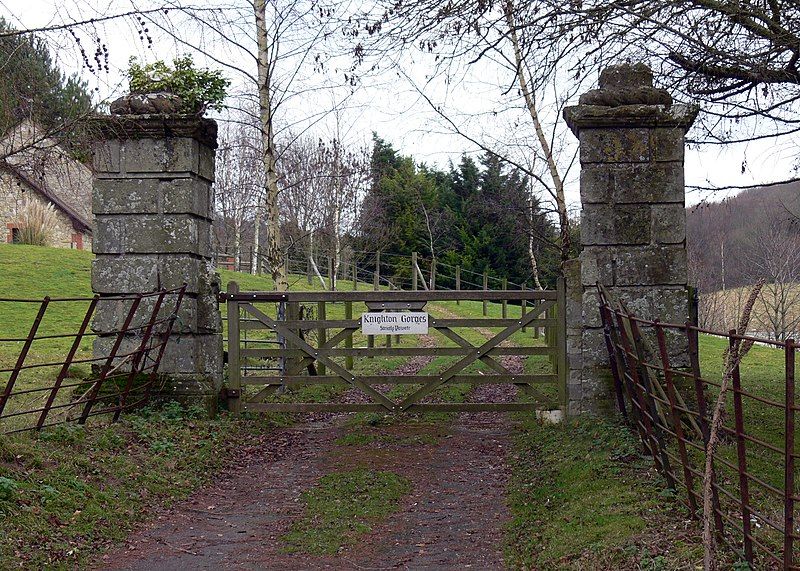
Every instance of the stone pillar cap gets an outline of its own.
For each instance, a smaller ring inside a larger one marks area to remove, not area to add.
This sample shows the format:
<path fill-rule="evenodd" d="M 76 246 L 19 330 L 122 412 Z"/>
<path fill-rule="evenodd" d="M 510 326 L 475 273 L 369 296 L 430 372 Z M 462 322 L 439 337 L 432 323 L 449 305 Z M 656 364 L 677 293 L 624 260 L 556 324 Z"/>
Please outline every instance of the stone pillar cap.
<path fill-rule="evenodd" d="M 194 115 L 172 114 L 115 114 L 113 115 L 98 115 L 92 118 L 91 123 L 95 136 L 102 140 L 117 140 L 187 138 L 191 138 L 208 147 L 217 149 L 217 122 L 211 119 Z"/>
<path fill-rule="evenodd" d="M 606 67 L 601 73 L 599 80 L 599 89 L 591 90 L 580 96 L 579 103 L 586 105 L 593 105 L 613 107 L 638 104 L 671 106 L 673 101 L 671 96 L 666 90 L 653 88 L 653 73 L 647 65 L 640 63 L 636 64 L 624 64 Z"/>
<path fill-rule="evenodd" d="M 653 74 L 651 69 L 643 63 L 631 64 L 627 63 L 607 67 L 601 72 L 598 89 L 590 90 L 579 97 L 579 105 L 567 107 L 563 110 L 563 115 L 572 132 L 577 136 L 580 130 L 586 128 L 613 128 L 662 127 L 688 129 L 693 123 L 699 111 L 699 106 L 673 104 L 673 99 L 667 91 L 653 87 Z"/>

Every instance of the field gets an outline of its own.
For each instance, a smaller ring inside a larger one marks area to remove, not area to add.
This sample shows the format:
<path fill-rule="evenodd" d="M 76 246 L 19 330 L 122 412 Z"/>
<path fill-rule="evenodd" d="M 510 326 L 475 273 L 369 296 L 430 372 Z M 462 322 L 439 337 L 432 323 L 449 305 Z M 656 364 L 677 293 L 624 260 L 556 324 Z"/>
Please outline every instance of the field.
<path fill-rule="evenodd" d="M 290 415 L 254 416 L 236 420 L 224 414 L 214 420 L 199 419 L 197 412 L 171 404 L 163 409 L 146 409 L 111 427 L 62 427 L 35 434 L 0 438 L 0 511 L 3 515 L 0 567 L 80 566 L 112 543 L 121 541 L 135 524 L 208 482 L 217 470 L 268 440 L 274 427 L 294 421 Z M 696 525 L 687 523 L 686 512 L 669 492 L 627 427 L 615 422 L 592 419 L 572 420 L 560 426 L 544 426 L 528 414 L 516 414 L 508 503 L 513 517 L 506 532 L 506 561 L 512 568 L 551 568 L 692 569 L 701 558 Z M 0 245 L 0 279 L 7 297 L 88 296 L 91 253 Z M 741 368 L 745 389 L 778 399 L 782 389 L 782 354 L 771 349 L 756 346 Z M 26 332 L 36 308 L 9 303 L 1 308 L 0 337 L 15 337 Z M 753 411 L 747 427 L 769 442 L 781 440 L 781 418 L 768 408 Z M 705 335 L 701 339 L 702 368 L 711 379 L 721 376 L 723 343 Z M 83 315 L 80 308 L 66 306 L 44 325 L 47 331 L 73 330 Z M 481 316 L 480 302 L 430 304 L 433 315 Z M 783 465 L 766 456 L 755 458 L 751 469 L 769 482 L 779 482 Z M 268 290 L 272 286 L 267 278 L 222 271 L 223 283 L 235 279 L 243 289 Z M 311 387 L 282 398 L 311 401 L 340 398 L 341 389 Z M 392 370 L 404 364 L 403 358 L 357 360 L 358 371 Z M 396 420 L 382 415 L 365 414 L 352 416 L 354 426 L 379 427 Z M 55 340 L 37 349 L 36 360 L 62 356 L 66 348 Z M 453 385 L 440 397 L 456 401 L 470 398 L 469 386 Z M 454 358 L 438 356 L 423 366 L 422 373 L 439 371 Z M 0 343 L 0 367 L 15 359 L 15 346 Z M 550 366 L 545 356 L 526 360 L 527 371 L 544 371 Z M 512 344 L 541 343 L 529 332 L 511 337 Z M 488 331 L 459 331 L 473 344 L 486 337 Z M 428 415 L 419 421 L 446 424 L 448 415 Z M 329 306 L 328 317 L 343 317 L 343 307 Z M 304 276 L 293 276 L 294 287 L 308 288 Z M 25 380 L 32 384 L 47 382 L 45 373 Z M 490 315 L 500 316 L 500 304 L 489 304 Z M 394 398 L 409 388 L 401 386 L 391 390 Z M 438 347 L 453 343 L 434 335 Z M 540 394 L 543 403 L 555 395 Z M 509 306 L 510 316 L 520 310 Z M 366 340 L 356 337 L 356 347 Z"/>
<path fill-rule="evenodd" d="M 765 284 L 754 306 L 750 325 L 747 329 L 749 333 L 760 337 L 775 338 L 777 332 L 779 339 L 800 336 L 800 284 L 779 284 Z M 701 325 L 709 329 L 725 332 L 738 326 L 739 317 L 751 291 L 752 287 L 741 287 L 732 289 L 701 294 L 699 312 Z"/>

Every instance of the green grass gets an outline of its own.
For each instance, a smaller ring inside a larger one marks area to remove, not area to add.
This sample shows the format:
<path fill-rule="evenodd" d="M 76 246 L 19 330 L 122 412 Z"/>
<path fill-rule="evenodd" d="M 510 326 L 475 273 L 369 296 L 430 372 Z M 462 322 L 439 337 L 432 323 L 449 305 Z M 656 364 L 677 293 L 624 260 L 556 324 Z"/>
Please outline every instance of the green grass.
<path fill-rule="evenodd" d="M 335 472 L 324 475 L 313 488 L 304 492 L 301 497 L 305 509 L 303 518 L 295 523 L 284 539 L 287 551 L 314 554 L 335 554 L 344 546 L 355 543 L 360 536 L 370 531 L 372 525 L 399 509 L 402 498 L 412 490 L 408 480 L 392 472 L 357 469 L 351 471 Z"/>
<path fill-rule="evenodd" d="M 693 569 L 695 562 L 703 560 L 698 537 L 691 534 L 687 538 L 673 532 L 673 528 L 686 517 L 672 494 L 664 492 L 664 481 L 653 471 L 650 459 L 640 454 L 641 447 L 627 427 L 593 417 L 560 425 L 544 425 L 526 416 L 515 439 L 509 500 L 513 520 L 507 526 L 505 553 L 507 566 L 519 569 Z"/>
<path fill-rule="evenodd" d="M 378 435 L 362 432 L 352 432 L 336 439 L 334 444 L 341 446 L 363 446 L 371 443 L 378 439 Z"/>
<path fill-rule="evenodd" d="M 506 554 L 508 564 L 515 568 L 604 569 L 611 568 L 670 569 L 693 569 L 703 558 L 697 525 L 681 533 L 681 523 L 687 519 L 687 508 L 675 500 L 687 497 L 684 488 L 672 493 L 654 469 L 651 457 L 644 456 L 637 436 L 627 427 L 591 417 L 562 426 L 547 426 L 520 415 L 523 421 L 515 442 L 513 471 L 509 500 L 514 519 L 508 528 Z M 740 366 L 743 389 L 761 397 L 784 402 L 784 354 L 779 350 L 756 345 Z M 784 419 L 782 410 L 745 398 L 744 413 L 746 432 L 780 448 L 784 445 Z M 780 489 L 783 485 L 783 457 L 763 448 L 747 444 L 748 472 Z M 700 365 L 704 377 L 719 382 L 723 373 L 723 356 L 727 340 L 700 335 Z M 776 521 L 781 521 L 782 502 L 752 482 L 750 488 L 753 505 Z M 718 480 L 736 495 L 738 487 L 736 472 L 717 463 Z M 721 457 L 736 466 L 736 442 L 728 436 L 717 451 Z M 782 537 L 763 524 L 755 530 L 756 539 L 777 546 Z M 721 548 L 722 566 L 742 566 L 727 548 Z M 740 517 L 738 506 L 723 497 L 723 507 L 735 518 Z M 727 425 L 733 425 L 732 393 L 727 394 Z M 689 449 L 694 466 L 702 470 L 702 455 Z M 694 402 L 693 386 L 686 386 L 683 392 L 688 402 Z M 674 441 L 670 444 L 677 457 L 678 451 Z M 717 391 L 711 390 L 709 396 L 715 399 Z M 759 565 L 768 562 L 758 557 Z"/>
<path fill-rule="evenodd" d="M 33 435 L 0 436 L 0 559 L 0 568 L 83 568 L 106 547 L 125 538 L 134 524 L 152 517 L 169 504 L 187 497 L 191 491 L 208 482 L 228 458 L 232 458 L 241 442 L 252 442 L 267 434 L 271 425 L 263 419 L 236 421 L 224 415 L 214 421 L 201 418 L 198 411 L 186 410 L 175 402 L 158 409 L 149 408 L 123 418 L 121 422 L 111 426 L 86 428 L 74 425 L 60 425 Z"/>

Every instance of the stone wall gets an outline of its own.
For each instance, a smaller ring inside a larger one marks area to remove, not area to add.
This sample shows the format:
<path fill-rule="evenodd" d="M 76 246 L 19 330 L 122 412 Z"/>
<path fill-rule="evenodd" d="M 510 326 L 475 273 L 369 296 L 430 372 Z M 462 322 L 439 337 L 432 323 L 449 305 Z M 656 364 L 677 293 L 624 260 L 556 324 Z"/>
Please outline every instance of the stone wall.
<path fill-rule="evenodd" d="M 651 71 L 645 65 L 625 65 L 609 67 L 601 74 L 599 88 L 581 96 L 579 105 L 566 108 L 564 114 L 567 123 L 579 140 L 580 150 L 581 239 L 583 248 L 580 258 L 567 264 L 568 309 L 569 413 L 574 414 L 597 411 L 611 394 L 610 376 L 598 305 L 596 284 L 600 282 L 640 317 L 682 323 L 688 319 L 687 265 L 684 172 L 684 136 L 697 114 L 698 108 L 675 104 L 667 91 L 653 88 Z M 685 357 L 685 348 L 674 342 L 671 350 L 678 366 Z"/>
<path fill-rule="evenodd" d="M 2 242 L 11 243 L 12 239 L 11 230 L 19 225 L 19 214 L 25 203 L 26 198 L 46 205 L 51 203 L 24 181 L 11 172 L 3 169 L 0 173 L 0 222 L 3 231 Z M 50 230 L 49 247 L 91 249 L 92 235 L 88 232 L 82 231 L 75 228 L 71 219 L 59 209 L 55 208 L 55 223 Z"/>
<path fill-rule="evenodd" d="M 221 322 L 217 299 L 220 279 L 213 268 L 211 245 L 212 204 L 211 199 L 216 143 L 216 123 L 207 119 L 166 115 L 112 115 L 97 122 L 104 139 L 96 144 L 94 157 L 95 173 L 93 199 L 95 222 L 94 251 L 96 255 L 92 270 L 92 290 L 106 298 L 121 294 L 149 292 L 159 288 L 175 288 L 186 282 L 187 289 L 171 339 L 159 370 L 168 381 L 164 391 L 185 400 L 200 398 L 204 404 L 212 405 L 222 384 L 222 353 Z M 102 334 L 118 327 L 124 317 L 128 302 L 100 302 L 93 328 Z M 95 352 L 103 354 L 113 337 L 100 337 Z"/>

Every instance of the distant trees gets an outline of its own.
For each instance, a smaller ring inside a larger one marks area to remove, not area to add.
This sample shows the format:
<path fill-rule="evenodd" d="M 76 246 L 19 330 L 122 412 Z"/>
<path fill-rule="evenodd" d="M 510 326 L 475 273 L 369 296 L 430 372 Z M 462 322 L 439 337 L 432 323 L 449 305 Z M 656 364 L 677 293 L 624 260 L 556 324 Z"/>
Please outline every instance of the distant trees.
<path fill-rule="evenodd" d="M 35 35 L 6 35 L 16 30 L 4 19 L 0 17 L 0 137 L 8 136 L 22 121 L 27 120 L 40 127 L 35 138 L 25 137 L 20 139 L 20 144 L 31 145 L 44 138 L 59 135 L 60 140 L 76 155 L 86 159 L 87 154 L 79 123 L 92 108 L 91 96 L 85 81 L 76 76 L 66 77 L 54 61 L 46 43 Z M 3 154 L 11 153 L 22 150 L 12 143 L 4 149 Z"/>
<path fill-rule="evenodd" d="M 555 65 L 569 46 L 568 34 L 552 35 L 544 43 L 538 34 L 539 30 L 527 26 L 547 2 L 516 2 L 509 0 L 482 2 L 415 0 L 407 2 L 379 0 L 366 15 L 353 19 L 354 52 L 358 63 L 366 62 L 384 68 L 393 65 L 402 70 L 398 74 L 410 82 L 447 130 L 464 138 L 487 154 L 494 154 L 526 177 L 528 194 L 525 203 L 547 211 L 556 221 L 557 235 L 548 237 L 564 261 L 572 254 L 570 218 L 564 190 L 565 180 L 575 162 L 575 149 L 565 149 L 566 126 L 561 119 L 561 109 L 580 86 L 580 79 L 570 70 Z M 413 70 L 425 65 L 424 81 L 416 78 L 414 73 L 403 70 L 405 59 L 394 54 L 406 52 L 416 46 Z M 481 92 L 480 111 L 462 93 L 472 89 Z M 534 275 L 537 262 L 533 243 L 527 253 Z"/>
<path fill-rule="evenodd" d="M 800 198 L 796 185 L 786 185 L 778 187 L 749 190 L 721 203 L 711 203 L 694 208 L 687 217 L 690 282 L 700 290 L 699 318 L 702 326 L 724 331 L 734 326 L 747 297 L 750 286 L 763 279 L 765 283 L 755 304 L 751 325 L 757 332 L 780 340 L 800 333 L 800 229 L 791 213 Z"/>
<path fill-rule="evenodd" d="M 766 281 L 756 302 L 755 315 L 755 325 L 760 332 L 767 333 L 771 338 L 782 341 L 790 337 L 796 337 L 800 331 L 800 234 L 787 220 L 773 219 L 764 231 L 754 236 L 745 253 L 753 280 L 764 279 Z"/>
<path fill-rule="evenodd" d="M 434 259 L 451 266 L 460 265 L 464 271 L 480 274 L 487 268 L 500 277 L 506 277 L 517 283 L 527 282 L 533 286 L 538 280 L 552 285 L 558 270 L 558 251 L 551 246 L 557 235 L 556 227 L 535 200 L 531 202 L 528 177 L 492 153 L 482 154 L 479 164 L 466 155 L 446 172 L 415 164 L 411 157 L 402 157 L 388 144 L 375 135 L 373 142 L 371 187 L 362 204 L 359 224 L 360 242 L 366 249 L 407 256 L 416 251 L 427 259 Z M 392 270 L 406 278 L 407 268 L 399 265 Z M 539 258 L 538 266 L 531 265 L 531 260 Z"/>
<path fill-rule="evenodd" d="M 332 278 L 335 283 L 343 261 L 343 249 L 353 246 L 348 241 L 352 236 L 358 213 L 358 206 L 365 193 L 370 174 L 367 149 L 356 145 L 347 146 L 337 138 L 328 140 L 300 137 L 288 148 L 282 151 L 278 166 L 282 175 L 279 181 L 280 194 L 279 205 L 282 215 L 282 228 L 290 247 L 296 252 L 301 251 L 324 288 L 328 286 L 316 263 L 322 253 L 333 261 Z"/>
<path fill-rule="evenodd" d="M 241 271 L 245 251 L 244 244 L 247 239 L 251 244 L 254 232 L 254 215 L 263 190 L 263 168 L 261 168 L 261 140 L 255 118 L 251 115 L 244 112 L 237 112 L 232 121 L 224 123 L 219 133 L 219 146 L 217 151 L 216 178 L 214 187 L 215 205 L 218 213 L 217 228 L 217 252 L 233 255 L 235 271 Z M 258 268 L 258 260 L 252 258 L 246 261 L 254 274 Z"/>

